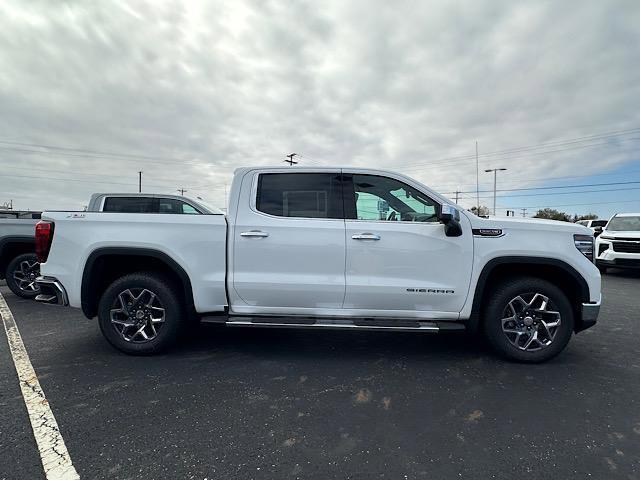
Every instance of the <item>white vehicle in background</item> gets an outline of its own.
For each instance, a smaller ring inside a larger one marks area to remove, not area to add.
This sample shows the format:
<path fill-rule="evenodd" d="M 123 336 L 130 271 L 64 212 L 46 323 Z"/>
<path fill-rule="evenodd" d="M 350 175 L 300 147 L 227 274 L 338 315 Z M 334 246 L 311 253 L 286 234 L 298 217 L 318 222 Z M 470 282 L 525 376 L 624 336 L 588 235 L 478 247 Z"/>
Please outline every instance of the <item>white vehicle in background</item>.
<path fill-rule="evenodd" d="M 194 200 L 187 197 L 175 195 L 140 193 L 97 193 L 92 195 L 86 211 L 93 212 L 138 213 L 183 214 L 218 214 L 222 213 L 220 210 L 207 204 L 201 200 Z"/>
<path fill-rule="evenodd" d="M 607 224 L 608 220 L 593 219 L 589 220 L 580 220 L 575 223 L 585 226 L 589 228 L 594 232 L 594 237 L 598 237 Z"/>
<path fill-rule="evenodd" d="M 609 267 L 622 268 L 640 268 L 640 213 L 620 213 L 615 215 L 611 218 L 601 234 L 596 241 L 596 264 L 603 274 Z"/>
<path fill-rule="evenodd" d="M 172 215 L 89 212 L 45 212 L 36 230 L 42 274 L 38 281 L 42 293 L 37 300 L 80 308 L 88 319 L 96 317 L 103 334 L 113 346 L 129 354 L 152 354 L 168 348 L 179 336 L 179 331 L 194 318 L 217 322 L 230 327 L 299 328 L 400 331 L 419 333 L 458 329 L 483 334 L 497 351 L 508 358 L 528 362 L 543 362 L 563 350 L 573 334 L 595 325 L 601 302 L 600 275 L 593 262 L 594 237 L 587 227 L 563 222 L 509 218 L 480 219 L 429 188 L 404 175 L 386 171 L 350 168 L 243 168 L 236 171 L 231 188 L 228 214 Z"/>

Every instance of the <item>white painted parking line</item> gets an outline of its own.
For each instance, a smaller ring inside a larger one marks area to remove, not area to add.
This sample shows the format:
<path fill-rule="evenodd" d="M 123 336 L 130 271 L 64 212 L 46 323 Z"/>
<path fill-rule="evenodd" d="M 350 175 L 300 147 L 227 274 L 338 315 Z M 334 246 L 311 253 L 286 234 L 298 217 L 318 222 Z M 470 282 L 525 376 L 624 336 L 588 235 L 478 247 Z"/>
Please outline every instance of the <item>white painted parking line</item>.
<path fill-rule="evenodd" d="M 0 294 L 0 311 L 10 349 L 18 377 L 21 389 L 41 458 L 47 480 L 72 480 L 80 478 L 73 465 L 56 421 L 33 368 L 13 316 L 1 293 Z"/>

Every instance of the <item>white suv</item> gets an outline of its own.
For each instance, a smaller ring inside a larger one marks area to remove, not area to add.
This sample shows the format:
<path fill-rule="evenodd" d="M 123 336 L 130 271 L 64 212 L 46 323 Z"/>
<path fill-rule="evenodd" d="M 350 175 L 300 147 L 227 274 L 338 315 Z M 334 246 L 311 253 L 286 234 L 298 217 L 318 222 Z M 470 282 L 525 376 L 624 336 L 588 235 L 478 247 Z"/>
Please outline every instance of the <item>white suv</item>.
<path fill-rule="evenodd" d="M 607 267 L 626 268 L 640 268 L 640 213 L 620 213 L 613 216 L 603 230 L 601 235 L 596 240 L 596 264 L 601 272 L 605 272 Z"/>
<path fill-rule="evenodd" d="M 600 235 L 607 224 L 607 220 L 591 219 L 593 220 L 581 220 L 576 222 L 576 223 L 587 227 L 591 229 L 596 237 Z"/>

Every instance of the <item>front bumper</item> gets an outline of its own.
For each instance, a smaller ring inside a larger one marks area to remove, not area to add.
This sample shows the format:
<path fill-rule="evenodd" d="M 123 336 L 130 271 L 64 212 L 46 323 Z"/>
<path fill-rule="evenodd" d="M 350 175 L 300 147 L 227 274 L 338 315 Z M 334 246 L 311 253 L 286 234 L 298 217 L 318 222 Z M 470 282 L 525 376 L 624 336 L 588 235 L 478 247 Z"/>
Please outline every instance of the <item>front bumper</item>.
<path fill-rule="evenodd" d="M 601 303 L 597 302 L 598 303 L 583 303 L 581 307 L 581 320 L 576 329 L 576 333 L 584 330 L 589 328 L 593 326 L 597 323 L 597 319 L 599 314 Z"/>
<path fill-rule="evenodd" d="M 630 268 L 635 269 L 640 268 L 640 257 L 636 255 L 637 258 L 622 258 L 606 259 L 596 259 L 596 265 L 599 267 L 626 268 Z"/>
<path fill-rule="evenodd" d="M 36 297 L 36 301 L 44 303 L 61 305 L 65 306 L 69 305 L 67 294 L 61 283 L 55 277 L 49 277 L 44 276 L 36 278 L 36 282 L 40 289 L 41 293 Z"/>

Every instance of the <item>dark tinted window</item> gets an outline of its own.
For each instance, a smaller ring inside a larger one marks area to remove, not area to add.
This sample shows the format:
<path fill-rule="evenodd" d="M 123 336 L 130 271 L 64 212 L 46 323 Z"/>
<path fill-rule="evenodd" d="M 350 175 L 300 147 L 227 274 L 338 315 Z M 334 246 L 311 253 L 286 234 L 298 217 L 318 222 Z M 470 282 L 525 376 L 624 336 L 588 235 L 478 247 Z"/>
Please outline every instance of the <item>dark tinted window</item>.
<path fill-rule="evenodd" d="M 284 174 L 261 174 L 259 178 L 256 207 L 259 211 L 275 216 L 317 218 L 343 218 L 342 203 L 339 174 L 311 173 L 286 173 Z"/>
<path fill-rule="evenodd" d="M 159 213 L 164 214 L 200 214 L 195 208 L 188 204 L 182 201 L 175 199 L 164 198 L 160 198 L 158 207 Z"/>
<path fill-rule="evenodd" d="M 154 213 L 153 206 L 153 198 L 135 197 L 109 197 L 104 201 L 103 211 L 108 212 L 131 213 Z"/>
<path fill-rule="evenodd" d="M 591 225 L 593 227 L 605 227 L 608 221 L 606 220 L 594 220 Z"/>

